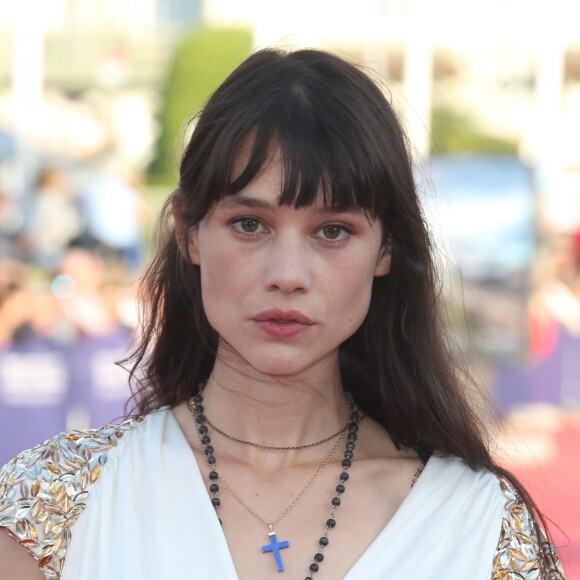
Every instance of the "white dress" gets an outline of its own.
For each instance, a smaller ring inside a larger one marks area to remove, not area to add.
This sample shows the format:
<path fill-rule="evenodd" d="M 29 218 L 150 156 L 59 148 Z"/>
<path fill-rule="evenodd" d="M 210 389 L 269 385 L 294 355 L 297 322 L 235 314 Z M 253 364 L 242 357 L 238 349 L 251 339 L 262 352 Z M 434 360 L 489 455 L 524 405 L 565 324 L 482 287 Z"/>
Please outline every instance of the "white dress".
<path fill-rule="evenodd" d="M 149 580 L 206 579 L 233 580 L 238 579 L 226 540 L 209 499 L 206 484 L 194 456 L 171 410 L 165 408 L 142 418 L 96 430 L 64 433 L 18 456 L 0 470 L 0 526 L 8 528 L 12 536 L 31 551 L 47 578 L 66 580 Z M 528 580 L 541 578 L 537 563 L 539 544 L 531 525 L 529 513 L 508 483 L 485 471 L 475 473 L 459 459 L 432 456 L 398 511 L 346 575 L 346 580 L 426 580 L 485 580 L 517 577 Z"/>

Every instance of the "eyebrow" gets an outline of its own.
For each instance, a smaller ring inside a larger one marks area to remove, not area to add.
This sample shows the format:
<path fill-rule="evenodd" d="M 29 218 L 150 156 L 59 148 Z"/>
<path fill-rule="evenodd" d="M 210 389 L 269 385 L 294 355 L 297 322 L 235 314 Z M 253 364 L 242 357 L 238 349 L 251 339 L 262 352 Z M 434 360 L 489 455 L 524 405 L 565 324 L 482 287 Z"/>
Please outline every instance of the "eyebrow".
<path fill-rule="evenodd" d="M 240 195 L 234 195 L 223 200 L 217 205 L 221 209 L 229 209 L 244 208 L 259 209 L 274 212 L 280 207 L 267 201 L 251 197 Z M 315 214 L 322 215 L 340 213 L 358 215 L 366 217 L 367 213 L 364 208 L 360 208 L 338 209 L 331 206 L 314 207 Z"/>

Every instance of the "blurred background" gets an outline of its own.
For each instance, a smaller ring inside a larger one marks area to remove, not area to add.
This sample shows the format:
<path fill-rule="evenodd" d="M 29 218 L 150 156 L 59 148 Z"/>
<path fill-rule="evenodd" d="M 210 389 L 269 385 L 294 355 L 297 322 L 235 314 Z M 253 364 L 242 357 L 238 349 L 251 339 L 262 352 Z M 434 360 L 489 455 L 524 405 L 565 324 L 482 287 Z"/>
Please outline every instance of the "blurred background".
<path fill-rule="evenodd" d="M 580 578 L 580 171 L 580 4 L 575 0 L 438 0 L 359 0 L 355 3 L 324 0 L 17 0 L 0 0 L 0 462 L 64 429 L 96 427 L 122 416 L 129 393 L 126 373 L 113 363 L 125 355 L 137 323 L 136 283 L 149 256 L 156 212 L 176 182 L 176 164 L 189 129 L 184 125 L 231 70 L 254 49 L 265 46 L 326 48 L 367 68 L 383 84 L 408 133 L 415 160 L 417 182 L 439 252 L 448 316 L 453 333 L 495 410 L 489 418 L 497 456 L 527 484 L 543 510 L 562 528 L 553 530 L 570 578 Z"/>

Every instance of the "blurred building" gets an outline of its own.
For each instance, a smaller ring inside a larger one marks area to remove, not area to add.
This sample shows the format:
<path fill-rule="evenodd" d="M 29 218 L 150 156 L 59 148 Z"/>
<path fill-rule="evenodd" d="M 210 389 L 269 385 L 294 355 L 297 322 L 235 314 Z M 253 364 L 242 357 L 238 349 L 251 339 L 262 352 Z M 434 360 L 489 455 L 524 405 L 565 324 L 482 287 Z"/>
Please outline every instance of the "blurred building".
<path fill-rule="evenodd" d="M 16 3 L 5 0 L 0 1 L 0 126 L 26 144 L 50 154 L 63 155 L 82 161 L 90 160 L 105 150 L 113 148 L 130 164 L 140 168 L 146 165 L 155 141 L 156 130 L 153 119 L 158 100 L 158 94 L 173 48 L 185 31 L 199 24 L 202 14 L 201 0 L 105 0 L 97 2 L 90 0 L 25 0 Z"/>
<path fill-rule="evenodd" d="M 168 55 L 168 50 L 184 29 L 199 24 L 202 14 L 202 0 L 104 0 L 97 2 L 90 0 L 24 0 L 18 3 L 2 0 L 0 4 L 0 60 L 0 84 L 5 88 L 10 82 L 14 39 L 20 25 L 20 16 L 24 16 L 24 26 L 43 35 L 45 85 L 69 91 L 81 90 L 96 86 L 114 87 L 120 84 L 139 86 L 155 86 Z M 30 10 L 35 14 L 38 26 L 31 26 Z"/>
<path fill-rule="evenodd" d="M 204 23 L 214 26 L 243 26 L 253 30 L 255 47 L 275 44 L 326 47 L 366 64 L 388 83 L 394 103 L 404 117 L 418 155 L 425 158 L 432 148 L 430 129 L 432 110 L 447 109 L 463 115 L 484 131 L 514 143 L 522 160 L 537 168 L 537 188 L 548 199 L 548 216 L 562 228 L 571 229 L 580 219 L 580 39 L 576 30 L 580 17 L 580 4 L 574 0 L 555 0 L 548 4 L 535 0 L 439 0 L 364 0 L 338 3 L 332 0 L 137 0 L 0 0 L 0 126 L 25 133 L 51 151 L 68 150 L 85 159 L 114 142 L 133 163 L 145 164 L 155 140 L 156 128 L 152 121 L 171 51 L 184 32 Z M 15 128 L 15 119 L 25 119 Z M 43 95 L 34 101 L 34 92 Z M 17 82 L 19 74 L 27 79 Z"/>

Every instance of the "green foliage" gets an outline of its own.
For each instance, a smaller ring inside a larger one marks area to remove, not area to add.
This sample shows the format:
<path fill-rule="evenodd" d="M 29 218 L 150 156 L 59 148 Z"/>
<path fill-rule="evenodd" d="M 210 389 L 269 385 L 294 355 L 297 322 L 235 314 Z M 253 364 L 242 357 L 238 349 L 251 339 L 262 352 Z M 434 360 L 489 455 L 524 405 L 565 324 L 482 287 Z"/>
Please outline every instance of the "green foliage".
<path fill-rule="evenodd" d="M 149 168 L 150 182 L 160 184 L 174 183 L 176 179 L 175 168 L 182 149 L 184 131 L 187 121 L 193 117 L 205 103 L 211 94 L 234 68 L 248 55 L 252 47 L 251 33 L 243 30 L 219 29 L 199 29 L 186 38 L 177 49 L 171 66 L 168 73 L 162 96 L 163 102 L 158 118 L 161 131 L 157 144 L 155 156 Z"/>
<path fill-rule="evenodd" d="M 517 143 L 486 134 L 480 131 L 472 119 L 468 116 L 457 112 L 445 107 L 434 107 L 432 114 L 432 124 L 431 153 L 435 154 L 442 153 L 462 153 L 513 154 L 517 153 Z"/>

